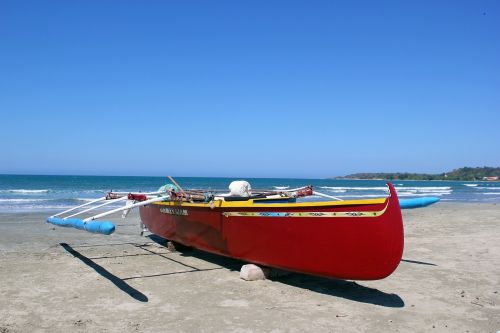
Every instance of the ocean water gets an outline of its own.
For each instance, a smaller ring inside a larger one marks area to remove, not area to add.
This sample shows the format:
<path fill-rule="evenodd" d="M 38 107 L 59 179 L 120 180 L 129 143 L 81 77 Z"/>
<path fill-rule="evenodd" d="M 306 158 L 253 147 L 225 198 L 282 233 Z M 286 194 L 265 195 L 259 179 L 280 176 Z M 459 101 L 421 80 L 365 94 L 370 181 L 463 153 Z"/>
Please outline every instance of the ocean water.
<path fill-rule="evenodd" d="M 103 196 L 110 190 L 119 191 L 154 191 L 170 181 L 165 177 L 130 177 L 108 176 L 49 176 L 27 175 L 0 175 L 0 212 L 31 212 L 42 211 L 53 212 L 69 208 Z M 401 198 L 412 198 L 424 196 L 437 196 L 443 201 L 472 202 L 500 202 L 500 182 L 420 181 L 393 181 L 398 193 Z M 386 182 L 381 180 L 342 180 L 320 179 L 246 178 L 254 189 L 293 188 L 308 185 L 313 185 L 316 191 L 331 195 L 343 199 L 356 199 L 381 197 L 387 195 Z M 177 181 L 183 188 L 195 188 L 217 190 L 228 193 L 228 184 L 237 178 L 178 177 Z M 320 198 L 314 198 L 308 197 L 308 200 L 323 200 Z"/>

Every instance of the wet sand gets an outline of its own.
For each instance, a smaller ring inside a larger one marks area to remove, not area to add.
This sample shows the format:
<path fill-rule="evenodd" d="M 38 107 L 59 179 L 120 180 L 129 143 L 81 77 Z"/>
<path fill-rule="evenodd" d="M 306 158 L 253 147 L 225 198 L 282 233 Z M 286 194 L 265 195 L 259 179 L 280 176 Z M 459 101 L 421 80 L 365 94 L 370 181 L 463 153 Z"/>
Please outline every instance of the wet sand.
<path fill-rule="evenodd" d="M 139 236 L 138 217 L 134 215 L 124 220 L 116 218 L 117 232 L 111 236 L 95 235 L 72 229 L 60 228 L 44 223 L 47 214 L 0 214 L 0 332 L 153 332 L 162 331 L 185 332 L 381 332 L 496 332 L 500 330 L 500 204 L 474 204 L 440 203 L 431 207 L 404 211 L 405 233 L 405 249 L 402 262 L 394 274 L 384 280 L 367 282 L 324 279 L 295 273 L 270 280 L 249 282 L 239 279 L 240 262 L 194 250 L 187 252 L 169 252 L 160 238 Z"/>

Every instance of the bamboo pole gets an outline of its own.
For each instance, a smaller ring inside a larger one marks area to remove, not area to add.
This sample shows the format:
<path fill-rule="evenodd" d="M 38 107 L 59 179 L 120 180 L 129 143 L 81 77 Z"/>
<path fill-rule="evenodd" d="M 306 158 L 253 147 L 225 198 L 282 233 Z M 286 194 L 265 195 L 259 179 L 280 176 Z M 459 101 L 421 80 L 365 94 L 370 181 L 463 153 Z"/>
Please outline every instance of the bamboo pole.
<path fill-rule="evenodd" d="M 334 199 L 339 201 L 343 201 L 344 200 L 337 197 L 332 196 L 324 194 L 319 192 L 313 191 L 313 194 L 316 195 L 327 198 Z"/>
<path fill-rule="evenodd" d="M 172 181 L 174 185 L 178 187 L 181 193 L 185 194 L 185 192 L 181 186 L 174 180 L 172 176 L 168 176 L 168 178 Z"/>
<path fill-rule="evenodd" d="M 76 213 L 65 217 L 62 219 L 65 219 L 73 217 L 87 212 L 104 206 L 111 204 L 115 202 L 122 201 L 128 199 L 128 198 L 129 197 L 126 196 L 116 199 L 107 200 L 105 203 L 95 206 L 92 207 Z"/>
<path fill-rule="evenodd" d="M 92 204 L 101 201 L 106 200 L 106 197 L 101 197 L 103 198 L 99 198 L 86 203 L 69 209 L 54 215 L 51 217 L 56 217 L 61 215 L 75 210 Z"/>
<path fill-rule="evenodd" d="M 84 219 L 84 222 L 88 222 L 108 215 L 121 211 L 145 205 L 156 202 L 163 201 L 170 198 L 170 197 L 171 196 L 168 195 L 164 196 L 151 199 L 137 203 L 114 209 L 110 211 L 109 211 Z"/>

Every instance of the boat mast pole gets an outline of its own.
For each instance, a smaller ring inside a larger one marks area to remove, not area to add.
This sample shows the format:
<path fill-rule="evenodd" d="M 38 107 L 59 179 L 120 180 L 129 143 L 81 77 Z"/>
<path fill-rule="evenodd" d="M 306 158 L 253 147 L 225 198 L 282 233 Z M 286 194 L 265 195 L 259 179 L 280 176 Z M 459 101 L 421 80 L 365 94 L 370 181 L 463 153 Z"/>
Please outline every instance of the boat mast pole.
<path fill-rule="evenodd" d="M 175 186 L 177 186 L 182 194 L 187 197 L 186 193 L 180 185 L 174 180 L 172 176 L 168 176 L 168 178 L 172 181 Z"/>
<path fill-rule="evenodd" d="M 324 194 L 319 192 L 313 191 L 313 194 L 316 195 L 323 197 L 332 199 L 340 201 L 342 201 L 344 200 L 337 197 L 332 196 Z"/>

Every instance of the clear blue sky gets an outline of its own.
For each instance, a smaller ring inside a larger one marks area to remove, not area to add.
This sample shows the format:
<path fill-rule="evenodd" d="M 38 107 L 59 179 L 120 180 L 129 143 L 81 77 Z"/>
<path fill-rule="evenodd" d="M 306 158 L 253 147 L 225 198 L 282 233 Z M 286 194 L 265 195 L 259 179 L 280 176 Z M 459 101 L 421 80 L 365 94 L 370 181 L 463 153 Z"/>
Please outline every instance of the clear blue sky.
<path fill-rule="evenodd" d="M 0 173 L 139 175 L 296 177 L 325 177 L 365 171 L 440 172 L 463 166 L 500 166 L 500 1 L 96 1 L 2 1 L 0 5 Z"/>

